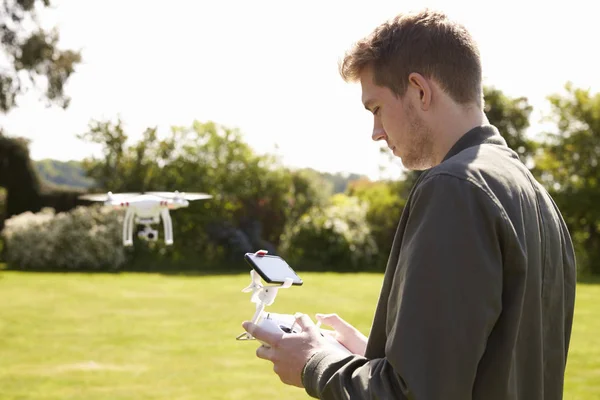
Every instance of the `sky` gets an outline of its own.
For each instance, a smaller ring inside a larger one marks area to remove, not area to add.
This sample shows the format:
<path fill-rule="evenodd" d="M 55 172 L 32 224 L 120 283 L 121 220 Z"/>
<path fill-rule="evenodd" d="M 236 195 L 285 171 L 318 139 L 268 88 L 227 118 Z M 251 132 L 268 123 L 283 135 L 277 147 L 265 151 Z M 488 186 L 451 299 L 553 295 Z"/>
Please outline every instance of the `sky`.
<path fill-rule="evenodd" d="M 494 86 L 511 96 L 526 96 L 534 107 L 531 132 L 537 132 L 541 115 L 548 110 L 546 96 L 563 90 L 566 81 L 600 92 L 600 61 L 595 50 L 597 17 L 586 1 L 576 0 L 565 2 L 510 1 L 494 2 L 472 1 L 312 1 L 293 2 L 289 1 L 81 0 L 53 0 L 54 8 L 42 15 L 44 25 L 58 27 L 63 47 L 81 49 L 83 61 L 67 84 L 66 93 L 73 98 L 68 109 L 49 108 L 33 93 L 19 97 L 19 107 L 0 118 L 0 122 L 8 134 L 31 139 L 30 152 L 33 159 L 79 160 L 99 153 L 99 147 L 79 141 L 75 135 L 85 132 L 91 120 L 121 118 L 132 141 L 137 141 L 146 127 L 157 126 L 162 135 L 166 135 L 172 125 L 191 125 L 194 120 L 215 122 L 240 129 L 246 141 L 258 152 L 279 155 L 286 166 L 309 167 L 328 172 L 353 172 L 367 175 L 373 179 L 400 176 L 403 169 L 400 160 L 388 165 L 384 173 L 379 168 L 386 158 L 379 153 L 380 144 L 371 140 L 372 117 L 360 103 L 360 86 L 343 82 L 338 73 L 338 62 L 350 46 L 382 22 L 401 12 L 429 7 L 442 10 L 467 27 L 479 45 L 483 63 L 485 84 Z"/>

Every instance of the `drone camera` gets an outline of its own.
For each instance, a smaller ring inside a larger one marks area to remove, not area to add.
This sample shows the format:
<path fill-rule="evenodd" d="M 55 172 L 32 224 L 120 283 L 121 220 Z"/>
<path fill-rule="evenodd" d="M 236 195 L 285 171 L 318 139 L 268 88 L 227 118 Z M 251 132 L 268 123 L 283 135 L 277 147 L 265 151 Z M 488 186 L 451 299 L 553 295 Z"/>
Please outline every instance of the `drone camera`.
<path fill-rule="evenodd" d="M 158 231 L 147 226 L 142 231 L 138 232 L 138 236 L 140 239 L 144 239 L 150 241 L 157 241 L 158 239 Z"/>

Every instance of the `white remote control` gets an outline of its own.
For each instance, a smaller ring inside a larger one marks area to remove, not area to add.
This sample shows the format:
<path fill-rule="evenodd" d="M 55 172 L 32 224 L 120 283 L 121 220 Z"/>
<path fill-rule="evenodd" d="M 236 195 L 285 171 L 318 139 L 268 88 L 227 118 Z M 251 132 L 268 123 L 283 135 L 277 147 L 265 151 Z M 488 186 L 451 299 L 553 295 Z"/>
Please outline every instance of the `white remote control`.
<path fill-rule="evenodd" d="M 286 289 L 291 287 L 294 281 L 292 277 L 286 277 L 281 285 L 264 286 L 261 281 L 261 277 L 254 269 L 250 271 L 251 279 L 251 284 L 241 292 L 252 292 L 251 301 L 256 304 L 256 310 L 251 322 L 273 333 L 299 333 L 303 331 L 297 323 L 295 315 L 285 314 L 268 313 L 264 311 L 265 307 L 273 303 L 279 289 Z M 329 334 L 325 334 L 320 330 L 321 335 L 330 343 L 332 348 L 345 354 L 353 354 L 349 350 Z M 256 339 L 247 332 L 244 332 L 236 337 L 237 340 L 251 340 Z M 260 250 L 254 254 L 260 259 L 268 253 L 264 250 Z M 269 345 L 261 341 L 263 345 L 267 346 Z M 318 329 L 321 323 L 317 323 Z M 279 257 L 275 259 L 281 260 Z M 297 277 L 300 282 L 302 281 Z"/>
<path fill-rule="evenodd" d="M 258 326 L 273 333 L 299 333 L 303 331 L 297 323 L 294 315 L 285 314 L 265 313 L 265 316 L 259 321 Z M 321 332 L 321 334 L 332 346 L 334 348 L 346 354 L 352 354 L 347 348 L 330 335 Z M 267 346 L 269 345 L 259 340 L 263 345 Z"/>

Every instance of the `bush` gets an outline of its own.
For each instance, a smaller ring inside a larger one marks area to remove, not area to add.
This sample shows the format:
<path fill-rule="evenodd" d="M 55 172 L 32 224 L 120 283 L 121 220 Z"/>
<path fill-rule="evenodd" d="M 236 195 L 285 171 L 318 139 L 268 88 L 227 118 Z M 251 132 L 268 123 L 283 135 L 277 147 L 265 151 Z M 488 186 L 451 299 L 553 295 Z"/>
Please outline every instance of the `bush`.
<path fill-rule="evenodd" d="M 407 193 L 410 189 L 411 182 L 401 181 L 378 181 L 374 182 L 367 180 L 360 180 L 351 183 L 348 188 L 347 195 L 356 197 L 368 205 L 366 216 L 366 220 L 369 225 L 372 235 L 376 241 L 379 252 L 378 256 L 377 263 L 385 266 L 387 262 L 402 211 L 405 206 Z"/>
<path fill-rule="evenodd" d="M 70 211 L 56 214 L 53 209 L 46 208 L 37 213 L 26 212 L 15 216 L 5 221 L 5 227 L 2 234 L 5 246 L 5 257 L 9 268 L 28 270 L 113 270 L 118 269 L 125 264 L 126 256 L 122 243 L 122 228 L 123 214 L 107 207 L 80 207 Z"/>
<path fill-rule="evenodd" d="M 293 267 L 299 270 L 328 271 L 361 271 L 372 270 L 376 267 L 374 263 L 377 253 L 377 246 L 370 231 L 366 218 L 367 206 L 357 198 L 338 194 L 331 198 L 331 202 L 324 207 L 313 207 L 292 226 L 288 227 L 282 238 L 281 253 Z"/>

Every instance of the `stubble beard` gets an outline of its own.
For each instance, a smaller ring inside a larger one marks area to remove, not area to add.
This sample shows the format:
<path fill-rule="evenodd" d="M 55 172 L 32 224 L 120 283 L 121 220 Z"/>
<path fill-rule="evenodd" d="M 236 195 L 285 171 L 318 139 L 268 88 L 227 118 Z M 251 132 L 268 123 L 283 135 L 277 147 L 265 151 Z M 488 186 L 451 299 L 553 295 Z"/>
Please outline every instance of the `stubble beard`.
<path fill-rule="evenodd" d="M 432 167 L 434 156 L 433 135 L 431 131 L 420 117 L 415 113 L 413 104 L 409 102 L 406 114 L 410 120 L 409 145 L 406 153 L 401 159 L 404 167 L 411 170 L 425 170 Z"/>

